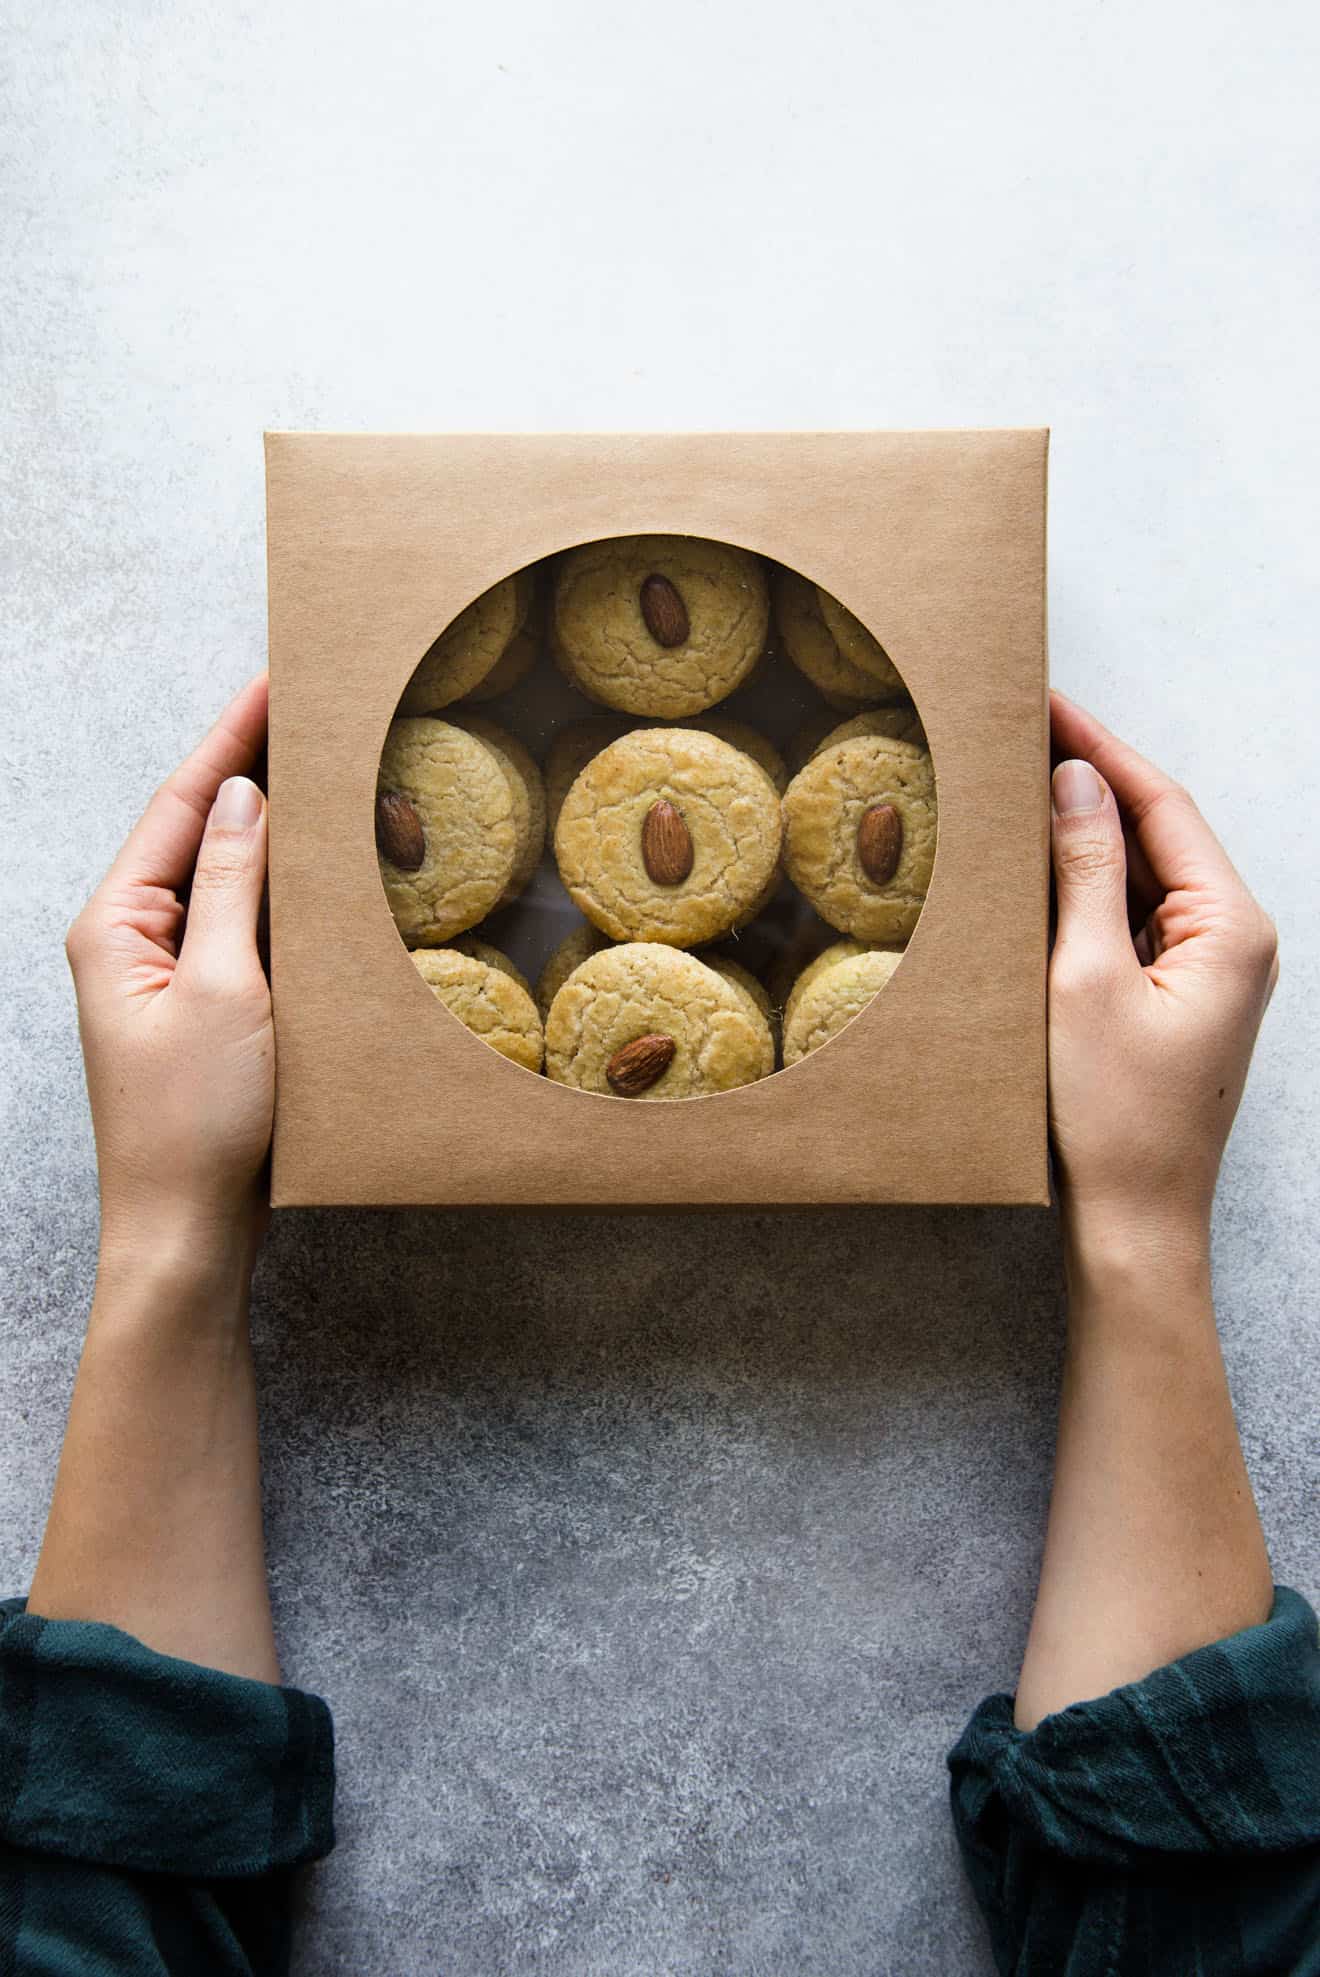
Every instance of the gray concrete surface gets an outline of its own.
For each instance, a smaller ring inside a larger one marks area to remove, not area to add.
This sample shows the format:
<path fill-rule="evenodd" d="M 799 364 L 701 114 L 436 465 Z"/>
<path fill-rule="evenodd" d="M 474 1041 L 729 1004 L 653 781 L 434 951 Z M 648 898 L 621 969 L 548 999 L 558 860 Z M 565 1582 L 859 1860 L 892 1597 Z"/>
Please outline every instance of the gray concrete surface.
<path fill-rule="evenodd" d="M 264 654 L 260 431 L 266 424 L 362 428 L 1053 424 L 1052 613 L 1055 675 L 1190 782 L 1282 926 L 1283 975 L 1225 1171 L 1215 1238 L 1219 1307 L 1245 1439 L 1279 1574 L 1317 1597 L 1317 945 L 1315 923 L 1317 292 L 1305 251 L 1317 15 L 1291 0 L 1262 22 L 1242 4 L 803 9 L 510 7 L 458 14 L 397 0 L 370 7 L 10 4 L 3 147 L 5 504 L 0 816 L 4 855 L 0 1581 L 21 1589 L 34 1559 L 94 1267 L 94 1172 L 61 933 L 151 786 Z M 307 1889 L 300 1972 L 637 1974 L 983 1972 L 989 1964 L 947 1830 L 941 1757 L 977 1697 L 1012 1681 L 1031 1597 L 1047 1483 L 1060 1325 L 1055 1231 L 1043 1215 L 921 1212 L 648 1220 L 289 1213 L 273 1229 L 257 1292 L 272 1566 L 289 1675 L 329 1696 L 339 1723 L 341 1846 Z"/>

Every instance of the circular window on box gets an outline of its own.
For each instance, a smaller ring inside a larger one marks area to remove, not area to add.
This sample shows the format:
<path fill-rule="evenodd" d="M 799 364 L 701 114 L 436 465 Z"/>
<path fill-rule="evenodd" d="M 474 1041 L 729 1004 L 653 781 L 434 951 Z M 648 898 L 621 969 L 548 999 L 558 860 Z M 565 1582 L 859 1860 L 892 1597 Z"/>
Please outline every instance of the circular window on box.
<path fill-rule="evenodd" d="M 629 1100 L 679 1099 L 725 1092 L 792 1066 L 830 1040 L 890 982 L 921 912 L 934 864 L 937 790 L 920 716 L 885 649 L 845 606 L 806 577 L 721 541 L 657 535 L 610 538 L 577 547 L 508 576 L 472 602 L 423 654 L 404 690 L 381 752 L 375 818 L 381 877 L 394 921 L 422 979 L 451 1014 L 511 1062 L 573 1088 Z"/>

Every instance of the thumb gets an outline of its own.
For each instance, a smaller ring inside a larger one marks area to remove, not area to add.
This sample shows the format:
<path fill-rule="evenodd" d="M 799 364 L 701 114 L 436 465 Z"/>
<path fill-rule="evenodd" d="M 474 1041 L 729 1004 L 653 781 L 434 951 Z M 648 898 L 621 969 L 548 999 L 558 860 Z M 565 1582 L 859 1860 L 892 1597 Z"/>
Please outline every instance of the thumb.
<path fill-rule="evenodd" d="M 1126 890 L 1127 869 L 1125 844 L 1117 806 L 1110 788 L 1088 762 L 1074 758 L 1058 765 L 1052 779 L 1052 843 L 1058 902 L 1057 945 L 1084 954 L 1093 962 L 1135 957 L 1127 917 Z"/>
<path fill-rule="evenodd" d="M 178 976 L 198 987 L 235 988 L 244 984 L 259 967 L 256 944 L 256 927 L 265 872 L 266 805 L 259 787 L 245 777 L 235 775 L 222 783 L 213 802 L 199 852 L 189 900 L 186 929 L 179 963 Z"/>

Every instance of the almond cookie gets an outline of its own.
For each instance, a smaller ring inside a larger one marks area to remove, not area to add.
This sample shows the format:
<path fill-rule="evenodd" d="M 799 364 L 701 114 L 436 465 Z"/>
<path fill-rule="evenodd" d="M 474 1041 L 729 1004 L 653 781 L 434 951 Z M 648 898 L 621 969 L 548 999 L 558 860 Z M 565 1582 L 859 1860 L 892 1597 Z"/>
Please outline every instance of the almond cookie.
<path fill-rule="evenodd" d="M 783 648 L 792 661 L 838 711 L 855 712 L 864 704 L 883 696 L 880 681 L 843 657 L 825 622 L 816 587 L 789 569 L 776 567 L 772 578 L 775 618 Z"/>
<path fill-rule="evenodd" d="M 467 701 L 481 703 L 507 693 L 522 682 L 533 669 L 545 648 L 547 628 L 547 578 L 538 570 L 530 573 L 532 584 L 531 600 L 524 622 L 512 637 L 503 654 L 488 674 L 464 695 Z"/>
<path fill-rule="evenodd" d="M 547 757 L 545 777 L 549 834 L 552 840 L 564 798 L 580 770 L 611 741 L 638 730 L 623 722 L 604 717 L 576 723 L 558 735 Z M 680 724 L 685 728 L 714 734 L 752 758 L 775 783 L 777 795 L 787 786 L 788 769 L 770 743 L 754 731 L 737 721 L 693 721 Z M 747 925 L 769 907 L 779 890 L 783 876 L 777 864 L 762 892 L 734 921 L 734 931 Z M 746 745 L 749 740 L 759 744 L 756 751 Z"/>
<path fill-rule="evenodd" d="M 901 953 L 874 948 L 839 961 L 819 973 L 785 1017 L 783 1045 L 785 1067 L 791 1066 L 832 1038 L 873 1000 L 875 994 L 887 984 L 902 959 Z"/>
<path fill-rule="evenodd" d="M 744 550 L 694 537 L 652 535 L 611 538 L 568 552 L 558 569 L 553 602 L 553 637 L 556 653 L 573 680 L 589 697 L 625 712 L 668 719 L 700 713 L 731 693 L 752 670 L 764 650 L 769 620 L 768 590 L 760 560 Z"/>
<path fill-rule="evenodd" d="M 679 726 L 711 734 L 750 756 L 772 781 L 778 795 L 782 796 L 789 781 L 788 770 L 783 758 L 768 738 L 744 722 L 722 716 L 707 716 L 675 723 Z"/>
<path fill-rule="evenodd" d="M 437 946 L 483 919 L 509 886 L 518 845 L 510 780 L 487 745 L 450 723 L 428 717 L 394 720 L 388 730 L 379 767 L 376 804 L 376 837 L 383 886 L 399 933 L 409 946 Z"/>
<path fill-rule="evenodd" d="M 777 866 L 781 832 L 779 799 L 766 775 L 747 755 L 714 737 L 686 729 L 633 730 L 589 761 L 564 799 L 555 835 L 555 853 L 563 881 L 578 908 L 611 939 L 664 942 L 683 948 L 718 938 L 754 910 Z"/>
<path fill-rule="evenodd" d="M 544 1046 L 541 1018 L 526 986 L 521 986 L 512 972 L 446 946 L 413 953 L 412 959 L 419 973 L 435 995 L 466 1027 L 503 1056 L 533 1072 L 541 1070 Z"/>
<path fill-rule="evenodd" d="M 476 959 L 508 976 L 529 996 L 533 993 L 530 984 L 510 958 L 497 948 L 471 934 L 463 934 L 453 938 L 446 946 L 454 952 Z"/>
<path fill-rule="evenodd" d="M 925 732 L 915 706 L 908 700 L 870 709 L 830 728 L 819 740 L 806 759 L 837 743 L 849 740 L 878 736 L 912 742 L 924 748 L 928 745 Z"/>
<path fill-rule="evenodd" d="M 581 771 L 602 749 L 632 730 L 633 724 L 614 716 L 599 716 L 572 723 L 556 733 L 546 756 L 544 768 L 548 829 L 552 840 L 565 796 Z"/>
<path fill-rule="evenodd" d="M 525 571 L 501 580 L 473 601 L 436 639 L 419 663 L 402 694 L 398 708 L 399 715 L 421 715 L 437 711 L 467 693 L 491 672 L 524 622 L 531 602 L 532 588 L 530 573 Z"/>
<path fill-rule="evenodd" d="M 784 799 L 785 865 L 791 880 L 830 924 L 865 941 L 900 941 L 911 935 L 924 902 L 934 861 L 937 815 L 935 784 L 930 754 L 910 742 L 869 736 L 837 744 L 816 755 L 793 780 Z"/>
<path fill-rule="evenodd" d="M 610 944 L 605 935 L 585 919 L 557 945 L 548 958 L 537 980 L 535 998 L 544 1020 L 558 991 L 577 967 L 592 955 Z"/>
<path fill-rule="evenodd" d="M 492 752 L 509 782 L 518 841 L 513 874 L 499 904 L 507 904 L 523 890 L 538 866 L 544 850 L 546 831 L 546 805 L 544 787 L 539 768 L 523 744 L 487 717 L 466 713 L 452 715 L 452 724 L 473 736 Z"/>
<path fill-rule="evenodd" d="M 904 692 L 904 683 L 900 674 L 880 643 L 859 619 L 826 590 L 817 585 L 816 594 L 823 621 L 841 657 L 848 663 L 874 680 L 873 692 L 886 696 Z"/>
<path fill-rule="evenodd" d="M 576 968 L 554 998 L 546 1024 L 546 1070 L 553 1080 L 592 1092 L 623 1097 L 680 1099 L 729 1090 L 761 1078 L 773 1064 L 772 1052 L 767 1062 L 768 1028 L 745 994 L 692 955 L 655 944 L 630 942 L 601 951 Z"/>

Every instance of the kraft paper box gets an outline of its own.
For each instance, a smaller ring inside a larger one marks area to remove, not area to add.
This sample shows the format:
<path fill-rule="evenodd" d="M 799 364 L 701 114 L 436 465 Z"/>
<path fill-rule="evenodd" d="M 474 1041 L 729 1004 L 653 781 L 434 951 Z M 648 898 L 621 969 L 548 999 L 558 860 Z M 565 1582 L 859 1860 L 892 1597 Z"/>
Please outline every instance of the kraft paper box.
<path fill-rule="evenodd" d="M 1045 614 L 1046 432 L 1028 431 L 650 436 L 391 436 L 278 433 L 267 436 L 271 720 L 269 752 L 271 963 L 279 1073 L 271 1191 L 274 1204 L 770 1205 L 911 1202 L 1044 1204 L 1047 1200 L 1045 1034 L 1048 815 Z M 791 567 L 838 596 L 880 640 L 903 674 L 928 734 L 939 798 L 938 846 L 926 906 L 893 981 L 836 1039 L 788 1070 L 719 1096 L 659 1103 L 593 1095 L 540 1078 L 500 1057 L 435 1001 L 396 933 L 379 878 L 373 823 L 378 756 L 401 690 L 427 646 L 473 597 L 512 571 L 587 540 L 650 532 L 715 537 Z"/>

